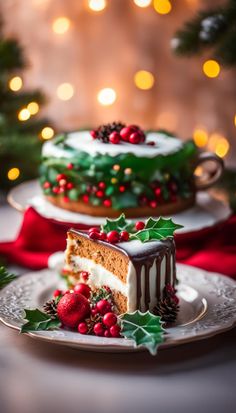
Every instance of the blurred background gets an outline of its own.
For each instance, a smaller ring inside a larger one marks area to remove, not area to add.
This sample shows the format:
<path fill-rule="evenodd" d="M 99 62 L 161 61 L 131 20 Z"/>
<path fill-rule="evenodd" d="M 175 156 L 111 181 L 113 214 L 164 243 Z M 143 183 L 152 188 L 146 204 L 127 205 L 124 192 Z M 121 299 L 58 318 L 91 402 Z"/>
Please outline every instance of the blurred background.
<path fill-rule="evenodd" d="M 121 120 L 128 123 L 136 123 L 145 128 L 160 128 L 169 130 L 184 139 L 193 138 L 199 147 L 212 150 L 225 160 L 228 167 L 235 167 L 236 145 L 236 108 L 235 101 L 236 93 L 235 70 L 232 65 L 225 65 L 214 57 L 211 47 L 205 47 L 202 53 L 198 55 L 191 51 L 191 56 L 178 57 L 176 53 L 179 43 L 176 31 L 183 28 L 183 24 L 196 16 L 199 9 L 228 5 L 229 1 L 193 0 L 5 0 L 0 2 L 0 14 L 2 21 L 0 40 L 0 52 L 3 74 L 0 67 L 1 88 L 0 117 L 0 159 L 2 156 L 2 168 L 0 182 L 3 187 L 8 187 L 36 175 L 35 161 L 37 162 L 41 143 L 61 131 L 94 126 L 116 120 Z M 228 23 L 219 21 L 201 23 L 206 35 L 212 29 L 224 30 Z M 7 39 L 16 39 L 17 45 L 9 50 L 4 45 Z M 27 161 L 34 157 L 34 164 L 27 167 Z"/>

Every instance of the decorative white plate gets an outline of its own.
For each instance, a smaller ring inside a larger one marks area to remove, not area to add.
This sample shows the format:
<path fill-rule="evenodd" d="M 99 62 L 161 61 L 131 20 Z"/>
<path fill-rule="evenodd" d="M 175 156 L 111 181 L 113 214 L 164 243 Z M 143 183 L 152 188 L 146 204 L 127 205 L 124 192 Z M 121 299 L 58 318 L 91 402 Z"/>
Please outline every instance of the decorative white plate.
<path fill-rule="evenodd" d="M 167 329 L 165 341 L 159 348 L 164 348 L 210 337 L 227 330 L 236 325 L 236 282 L 229 278 L 219 274 L 207 272 L 190 266 L 178 265 L 177 272 L 179 281 L 178 292 L 180 300 L 180 310 L 177 322 L 173 327 Z M 58 286 L 58 276 L 56 272 L 48 269 L 37 272 L 30 273 L 20 277 L 2 290 L 0 294 L 0 320 L 8 326 L 19 330 L 23 322 L 22 315 L 24 308 L 41 308 L 44 302 L 52 295 L 52 291 Z M 54 342 L 54 343 L 85 350 L 109 352 L 122 352 L 143 350 L 143 348 L 135 348 L 133 341 L 120 338 L 105 338 L 81 334 L 61 329 L 60 330 L 31 332 L 26 334 L 36 339 Z"/>
<path fill-rule="evenodd" d="M 46 200 L 43 196 L 38 182 L 36 181 L 29 181 L 21 184 L 12 189 L 9 193 L 8 198 L 9 203 L 15 208 L 23 212 L 29 205 L 33 206 L 38 213 L 44 217 L 62 223 L 78 224 L 81 223 L 92 226 L 96 225 L 100 225 L 105 222 L 105 218 L 101 217 L 94 217 L 90 215 L 81 214 L 64 210 L 53 205 Z M 196 204 L 194 207 L 174 215 L 172 217 L 176 223 L 183 225 L 184 228 L 178 230 L 178 233 L 184 233 L 196 231 L 212 226 L 227 219 L 231 214 L 231 210 L 227 204 L 211 196 L 206 192 L 198 192 Z"/>

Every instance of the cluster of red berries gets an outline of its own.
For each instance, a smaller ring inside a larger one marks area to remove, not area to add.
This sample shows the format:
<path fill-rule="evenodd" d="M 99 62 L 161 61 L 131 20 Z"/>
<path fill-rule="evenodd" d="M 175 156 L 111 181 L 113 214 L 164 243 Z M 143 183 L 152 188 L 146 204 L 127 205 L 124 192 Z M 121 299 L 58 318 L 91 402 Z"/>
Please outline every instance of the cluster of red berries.
<path fill-rule="evenodd" d="M 95 227 L 93 227 L 89 229 L 88 234 L 91 239 L 105 241 L 110 243 L 113 244 L 121 242 L 125 242 L 129 241 L 130 235 L 128 231 L 124 230 L 120 232 L 113 230 L 107 233 L 104 232 L 99 230 L 99 228 Z M 145 227 L 145 223 L 141 221 L 139 221 L 135 223 L 135 227 L 136 231 L 140 231 L 141 230 Z"/>
<path fill-rule="evenodd" d="M 78 332 L 82 334 L 87 334 L 89 331 L 89 327 L 86 318 L 89 317 L 94 317 L 98 316 L 101 321 L 94 323 L 92 333 L 98 336 L 111 337 L 120 337 L 120 327 L 118 324 L 118 320 L 116 315 L 112 309 L 112 305 L 108 300 L 104 299 L 99 300 L 96 304 L 92 306 L 89 300 L 91 295 L 91 289 L 86 283 L 78 283 L 71 292 L 71 290 L 64 292 L 60 290 L 54 290 L 53 298 L 60 297 L 57 307 L 57 315 L 63 326 L 73 329 L 77 329 Z"/>
<path fill-rule="evenodd" d="M 74 188 L 74 184 L 68 180 L 68 178 L 65 174 L 61 173 L 56 176 L 56 180 L 57 184 L 54 186 L 48 181 L 44 182 L 43 187 L 45 189 L 51 189 L 52 191 L 55 195 L 60 195 L 58 194 L 64 195 L 63 198 L 64 202 L 68 202 L 69 201 L 69 197 L 67 196 L 67 192 Z M 73 169 L 74 167 L 75 166 L 71 163 L 70 163 L 67 165 L 67 169 Z"/>
<path fill-rule="evenodd" d="M 118 132 L 119 131 L 113 131 L 109 134 L 108 138 L 110 143 L 114 144 L 118 144 L 122 141 L 124 141 L 133 144 L 139 144 L 144 142 L 145 140 L 145 135 L 144 133 L 139 126 L 133 125 L 129 125 L 124 127 Z M 90 133 L 93 138 L 97 140 L 97 131 L 93 129 Z"/>

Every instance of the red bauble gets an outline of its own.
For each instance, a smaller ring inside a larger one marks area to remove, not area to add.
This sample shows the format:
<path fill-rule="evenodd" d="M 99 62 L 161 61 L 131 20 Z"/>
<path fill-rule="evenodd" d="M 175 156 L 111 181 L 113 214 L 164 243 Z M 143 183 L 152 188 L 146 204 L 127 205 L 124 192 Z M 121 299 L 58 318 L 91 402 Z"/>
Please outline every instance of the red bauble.
<path fill-rule="evenodd" d="M 113 312 L 109 312 L 105 314 L 103 318 L 103 322 L 105 326 L 110 327 L 116 324 L 117 320 L 117 317 Z"/>
<path fill-rule="evenodd" d="M 104 192 L 102 190 L 98 190 L 97 192 L 96 190 L 96 195 L 98 198 L 102 198 L 104 196 Z"/>
<path fill-rule="evenodd" d="M 43 188 L 46 189 L 50 188 L 51 186 L 50 182 L 46 181 L 43 185 Z"/>
<path fill-rule="evenodd" d="M 142 141 L 141 140 L 140 136 L 138 132 L 135 132 L 131 134 L 129 138 L 129 142 L 132 144 L 138 144 Z"/>
<path fill-rule="evenodd" d="M 86 297 L 86 298 L 90 298 L 90 294 L 91 290 L 89 286 L 88 285 L 83 283 L 78 283 L 80 284 L 75 285 L 74 290 L 75 293 L 79 293 Z"/>
<path fill-rule="evenodd" d="M 120 135 L 119 133 L 114 131 L 115 132 L 112 132 L 109 136 L 109 142 L 111 142 L 113 144 L 118 144 L 120 141 Z"/>
<path fill-rule="evenodd" d="M 60 180 L 64 180 L 65 179 L 66 181 L 66 177 L 67 178 L 65 174 L 58 174 L 56 178 L 56 181 L 59 182 Z"/>
<path fill-rule="evenodd" d="M 89 196 L 85 194 L 85 196 L 84 194 L 82 198 L 83 202 L 88 203 L 89 201 Z"/>
<path fill-rule="evenodd" d="M 126 231 L 121 231 L 120 236 L 120 241 L 125 241 L 125 242 L 129 240 L 129 233 Z"/>
<path fill-rule="evenodd" d="M 78 328 L 78 332 L 81 334 L 86 334 L 88 331 L 88 327 L 86 323 L 85 322 L 81 322 L 80 324 L 79 322 Z"/>
<path fill-rule="evenodd" d="M 105 182 L 100 182 L 99 181 L 98 186 L 100 189 L 105 189 L 106 187 L 106 186 Z"/>
<path fill-rule="evenodd" d="M 56 289 L 53 293 L 53 297 L 57 297 L 61 295 L 62 295 L 62 291 L 58 289 Z"/>
<path fill-rule="evenodd" d="M 84 279 L 82 280 L 87 281 L 89 278 L 89 272 L 85 271 L 81 271 L 80 276 Z"/>
<path fill-rule="evenodd" d="M 119 325 L 115 324 L 116 325 L 111 326 L 109 330 L 112 337 L 116 337 L 116 338 L 120 337 L 120 329 Z"/>
<path fill-rule="evenodd" d="M 108 208 L 112 206 L 112 201 L 110 199 L 106 199 L 103 201 L 103 205 Z"/>
<path fill-rule="evenodd" d="M 141 221 L 137 221 L 135 224 L 135 227 L 137 231 L 141 230 L 145 227 L 145 223 Z"/>
<path fill-rule="evenodd" d="M 104 329 L 103 324 L 99 322 L 98 324 L 97 322 L 94 326 L 93 330 L 95 334 L 95 335 L 99 336 L 103 336 L 104 334 Z"/>
<path fill-rule="evenodd" d="M 90 133 L 90 134 L 94 140 L 95 139 L 97 138 L 97 132 L 95 130 L 91 130 Z"/>
<path fill-rule="evenodd" d="M 149 206 L 152 208 L 156 208 L 157 206 L 157 202 L 155 200 L 151 200 L 149 203 Z"/>
<path fill-rule="evenodd" d="M 107 236 L 107 240 L 108 242 L 114 244 L 112 243 L 117 243 L 119 240 L 119 233 L 117 231 L 113 230 L 113 231 L 108 232 Z"/>
<path fill-rule="evenodd" d="M 72 170 L 74 167 L 73 163 L 68 163 L 67 165 L 67 169 Z"/>
<path fill-rule="evenodd" d="M 133 129 L 129 127 L 125 127 L 121 129 L 120 133 L 121 139 L 125 141 L 129 141 L 129 138 L 131 134 L 133 131 Z"/>
<path fill-rule="evenodd" d="M 103 299 L 99 301 L 98 302 L 96 305 L 97 310 L 103 315 L 104 315 L 109 312 L 111 311 L 111 305 L 107 300 Z"/>
<path fill-rule="evenodd" d="M 83 319 L 89 314 L 90 310 L 90 306 L 88 300 L 82 294 L 72 293 L 66 293 L 60 300 L 57 307 L 57 311 L 58 317 L 62 324 L 67 327 L 72 328 L 76 328 L 81 320 L 85 320 Z"/>

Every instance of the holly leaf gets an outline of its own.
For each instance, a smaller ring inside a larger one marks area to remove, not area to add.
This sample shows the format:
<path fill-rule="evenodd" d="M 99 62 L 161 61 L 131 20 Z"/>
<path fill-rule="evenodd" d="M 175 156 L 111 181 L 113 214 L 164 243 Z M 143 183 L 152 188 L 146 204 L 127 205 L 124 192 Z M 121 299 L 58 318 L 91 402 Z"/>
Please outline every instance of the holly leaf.
<path fill-rule="evenodd" d="M 172 221 L 172 219 L 166 219 L 161 217 L 157 220 L 154 219 L 150 217 L 147 221 L 144 228 L 141 230 L 133 234 L 131 234 L 130 239 L 137 239 L 141 241 L 142 242 L 147 242 L 153 240 L 159 240 L 164 238 L 171 237 L 174 235 L 174 231 L 183 227 L 182 225 L 177 224 Z"/>
<path fill-rule="evenodd" d="M 24 318 L 27 322 L 21 327 L 21 331 L 19 332 L 24 333 L 30 331 L 48 330 L 55 329 L 59 327 L 61 323 L 60 323 L 59 319 L 52 319 L 49 315 L 42 312 L 38 309 L 31 310 L 27 309 L 24 310 L 25 313 Z"/>
<path fill-rule="evenodd" d="M 0 267 L 0 289 L 1 289 L 7 285 L 15 279 L 17 278 L 16 275 L 13 274 L 8 272 L 5 267 Z"/>
<path fill-rule="evenodd" d="M 126 313 L 120 317 L 121 323 L 121 334 L 126 338 L 134 340 L 136 347 L 145 346 L 152 355 L 156 355 L 157 351 L 159 345 L 164 342 L 164 335 L 165 331 L 162 326 L 163 324 L 160 317 L 152 314 L 148 311 L 144 313 L 142 313 L 138 310 L 132 313 Z"/>
<path fill-rule="evenodd" d="M 102 224 L 102 231 L 106 233 L 111 232 L 109 231 L 115 230 L 119 232 L 125 230 L 129 232 L 130 230 L 134 228 L 134 224 L 127 221 L 126 221 L 124 212 L 116 219 L 113 220 L 107 219 L 106 218 L 106 222 L 103 226 Z"/>

